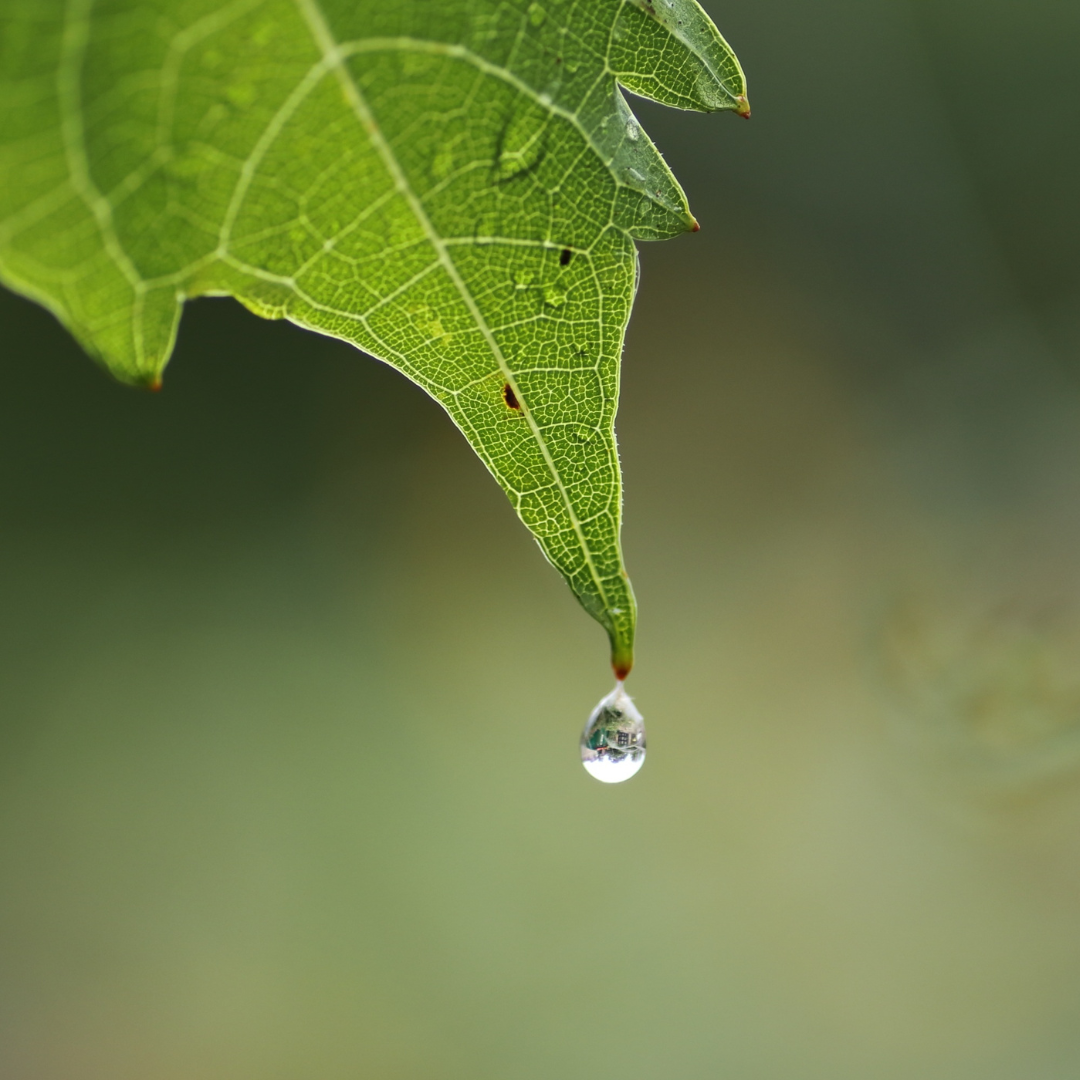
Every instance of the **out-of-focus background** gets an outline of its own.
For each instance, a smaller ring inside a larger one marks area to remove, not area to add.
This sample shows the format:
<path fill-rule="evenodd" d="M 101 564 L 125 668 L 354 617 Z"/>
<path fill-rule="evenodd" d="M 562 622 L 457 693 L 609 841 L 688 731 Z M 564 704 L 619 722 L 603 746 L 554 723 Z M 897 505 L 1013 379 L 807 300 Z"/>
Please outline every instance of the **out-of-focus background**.
<path fill-rule="evenodd" d="M 227 300 L 191 304 L 163 393 L 151 397 L 111 384 L 43 310 L 0 296 L 0 1072 L 8 1080 L 581 1080 L 723 1077 L 733 1080 L 1072 1080 L 1080 1069 L 1080 581 L 1080 6 L 1073 0 L 714 0 L 708 6 L 750 73 L 752 123 L 634 105 L 687 188 L 703 232 L 643 250 L 643 281 L 626 354 L 620 433 L 627 484 L 626 550 L 642 609 L 638 668 L 629 684 L 649 723 L 650 760 L 631 784 L 603 788 L 579 767 L 576 740 L 589 708 L 610 688 L 602 633 L 577 607 L 445 415 L 402 377 L 340 344 L 255 319 Z"/>

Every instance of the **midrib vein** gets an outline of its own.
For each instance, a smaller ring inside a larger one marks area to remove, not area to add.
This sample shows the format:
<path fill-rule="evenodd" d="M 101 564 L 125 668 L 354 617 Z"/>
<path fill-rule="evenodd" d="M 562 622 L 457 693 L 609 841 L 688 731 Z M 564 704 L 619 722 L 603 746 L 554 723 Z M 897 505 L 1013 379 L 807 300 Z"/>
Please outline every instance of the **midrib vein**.
<path fill-rule="evenodd" d="M 333 68 L 344 93 L 402 196 L 406 201 L 445 270 L 485 340 L 505 379 L 512 389 L 559 493 L 579 543 L 591 576 L 606 610 L 610 610 L 610 602 L 597 570 L 579 520 L 549 449 L 499 345 L 418 197 L 412 188 L 392 148 L 383 135 L 366 100 L 345 65 L 339 44 L 334 37 L 316 0 L 294 0 L 327 64 Z"/>

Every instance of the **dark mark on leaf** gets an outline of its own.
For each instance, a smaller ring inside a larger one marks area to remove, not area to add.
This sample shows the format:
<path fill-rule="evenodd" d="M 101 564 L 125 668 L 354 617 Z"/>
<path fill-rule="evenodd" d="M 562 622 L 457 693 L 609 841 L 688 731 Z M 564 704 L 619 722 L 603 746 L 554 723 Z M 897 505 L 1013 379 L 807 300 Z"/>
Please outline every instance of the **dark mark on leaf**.
<path fill-rule="evenodd" d="M 521 407 L 517 399 L 511 386 L 508 382 L 504 387 L 503 392 L 504 401 L 509 408 L 519 411 Z"/>
<path fill-rule="evenodd" d="M 560 265 L 564 267 L 570 263 L 572 255 L 572 251 L 568 248 L 562 250 L 560 257 Z"/>

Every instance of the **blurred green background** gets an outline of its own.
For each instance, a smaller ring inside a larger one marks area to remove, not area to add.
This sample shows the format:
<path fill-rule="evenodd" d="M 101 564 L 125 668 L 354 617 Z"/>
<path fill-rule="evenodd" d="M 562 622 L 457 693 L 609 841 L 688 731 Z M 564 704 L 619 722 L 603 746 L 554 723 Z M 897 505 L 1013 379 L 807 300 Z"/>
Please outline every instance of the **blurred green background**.
<path fill-rule="evenodd" d="M 643 249 L 643 280 L 626 354 L 619 430 L 627 481 L 626 549 L 643 613 L 633 691 L 649 724 L 650 760 L 637 780 L 606 789 L 581 770 L 575 741 L 592 704 L 610 688 L 603 634 L 576 606 L 450 421 L 406 380 L 344 346 L 206 299 L 189 306 L 163 394 L 146 396 L 109 383 L 44 311 L 6 293 L 0 297 L 0 1068 L 4 1080 L 499 1080 L 605 1078 L 1066 1080 L 1080 1071 L 1080 393 L 1080 6 L 1073 0 L 714 0 L 708 6 L 750 73 L 752 123 L 634 105 L 690 194 L 702 233 Z"/>

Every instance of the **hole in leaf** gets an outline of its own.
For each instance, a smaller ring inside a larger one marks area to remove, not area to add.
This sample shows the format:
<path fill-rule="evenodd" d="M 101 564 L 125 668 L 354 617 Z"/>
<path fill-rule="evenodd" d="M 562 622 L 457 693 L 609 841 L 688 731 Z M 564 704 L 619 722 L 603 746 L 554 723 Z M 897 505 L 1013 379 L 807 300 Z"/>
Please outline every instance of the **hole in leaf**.
<path fill-rule="evenodd" d="M 566 248 L 561 252 L 560 259 L 560 265 L 564 267 L 568 265 L 571 261 L 572 253 L 570 249 Z"/>

